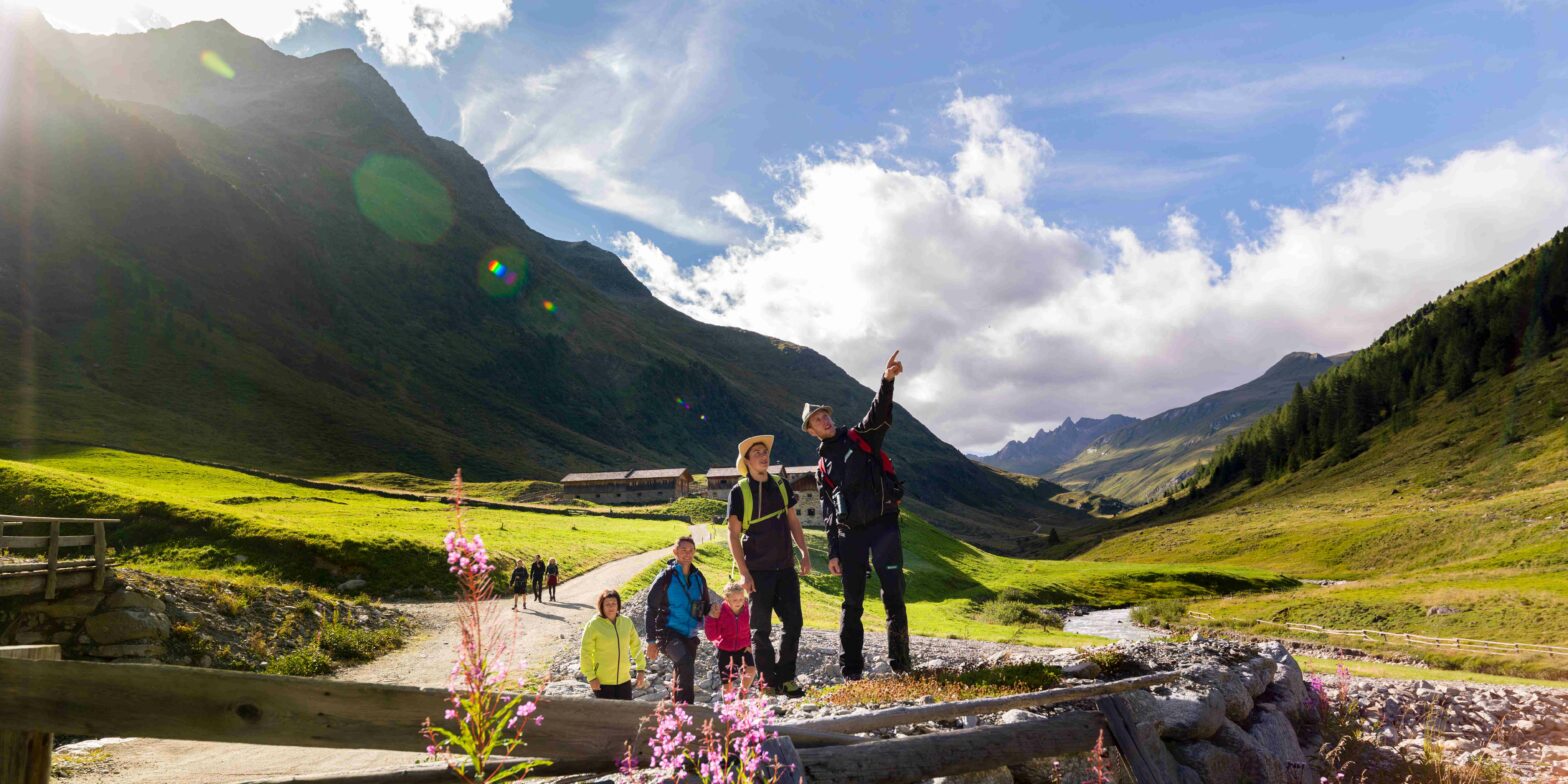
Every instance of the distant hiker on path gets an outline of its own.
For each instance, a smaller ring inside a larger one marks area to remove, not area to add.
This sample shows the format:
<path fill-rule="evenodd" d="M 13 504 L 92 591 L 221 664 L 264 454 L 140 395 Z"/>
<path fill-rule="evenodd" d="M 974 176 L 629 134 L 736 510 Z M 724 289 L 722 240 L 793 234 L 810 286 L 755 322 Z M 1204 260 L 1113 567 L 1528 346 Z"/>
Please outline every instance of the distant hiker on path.
<path fill-rule="evenodd" d="M 543 602 L 543 588 L 546 566 L 541 555 L 537 554 L 530 568 L 530 574 L 533 594 L 536 602 Z"/>
<path fill-rule="evenodd" d="M 621 601 L 618 591 L 611 589 L 602 591 L 598 599 L 598 614 L 585 625 L 581 641 L 580 670 L 597 698 L 606 699 L 632 700 L 634 676 L 637 688 L 645 687 L 647 663 L 633 621 L 619 613 Z"/>
<path fill-rule="evenodd" d="M 529 582 L 529 566 L 519 561 L 511 573 L 508 583 L 510 589 L 514 595 L 514 603 L 512 609 L 517 612 L 519 599 L 522 603 L 522 609 L 527 609 L 527 594 Z"/>
<path fill-rule="evenodd" d="M 695 540 L 690 536 L 681 536 L 673 548 L 674 557 L 649 589 L 645 622 L 648 661 L 656 661 L 661 648 L 671 660 L 674 671 L 673 700 L 679 703 L 692 703 L 695 697 L 694 686 L 696 656 L 700 642 L 698 631 L 713 608 L 705 578 L 693 563 L 696 551 Z"/>
<path fill-rule="evenodd" d="M 882 587 L 881 597 L 887 620 L 889 666 L 896 674 L 911 670 L 899 513 L 903 489 L 881 447 L 892 424 L 894 379 L 904 370 L 896 350 L 887 362 L 880 387 L 865 418 L 855 427 L 837 427 L 830 406 L 807 403 L 802 412 L 802 429 L 819 439 L 818 485 L 829 546 L 828 571 L 840 576 L 843 591 L 840 632 L 840 669 L 846 680 L 858 680 L 864 673 L 862 612 L 868 571 L 874 566 Z"/>
<path fill-rule="evenodd" d="M 559 580 L 559 567 L 554 557 L 549 559 L 545 568 L 546 584 L 549 596 L 549 601 L 556 602 L 556 591 Z"/>
<path fill-rule="evenodd" d="M 789 483 L 769 471 L 773 435 L 758 435 L 740 442 L 735 466 L 744 478 L 729 491 L 727 514 L 730 550 L 744 587 L 751 599 L 751 646 L 765 689 L 794 698 L 805 695 L 796 679 L 798 650 L 803 622 L 799 581 L 790 540 L 800 552 L 801 573 L 811 573 L 809 550 L 795 509 L 797 498 Z M 776 612 L 783 628 L 777 656 L 771 642 L 772 618 Z"/>

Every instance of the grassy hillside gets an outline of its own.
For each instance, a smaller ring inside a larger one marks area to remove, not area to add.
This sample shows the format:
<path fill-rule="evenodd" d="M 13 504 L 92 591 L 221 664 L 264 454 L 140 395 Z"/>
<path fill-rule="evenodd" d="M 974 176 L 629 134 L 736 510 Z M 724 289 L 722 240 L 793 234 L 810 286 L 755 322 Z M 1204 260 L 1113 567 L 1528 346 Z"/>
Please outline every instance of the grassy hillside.
<path fill-rule="evenodd" d="M 440 481 L 461 465 L 472 480 L 555 479 L 573 470 L 723 464 L 741 434 L 776 432 L 779 460 L 813 463 L 813 444 L 794 421 L 802 400 L 825 400 L 850 413 L 870 403 L 871 391 L 816 352 L 757 334 L 700 323 L 655 300 L 614 255 L 583 242 L 563 243 L 536 233 L 500 198 L 483 167 L 456 144 L 426 134 L 381 75 L 346 49 L 295 59 L 218 21 L 132 35 L 88 36 L 53 32 L 39 18 L 0 34 L 0 248 L 0 279 L 27 283 L 0 287 L 0 356 L 17 358 L 0 364 L 0 439 L 49 439 L 108 445 L 303 475 L 403 472 Z M 979 468 L 901 409 L 887 446 L 935 522 L 996 548 L 1029 549 L 1033 520 L 1068 528 L 1088 518 Z M 235 76 L 221 79 L 200 66 L 200 53 L 219 52 Z M 489 271 L 502 260 L 513 279 Z"/>
<path fill-rule="evenodd" d="M 1318 460 L 1293 473 L 1252 486 L 1242 481 L 1213 494 L 1196 515 L 1186 508 L 1124 522 L 1081 556 L 1086 559 L 1145 562 L 1200 562 L 1279 570 L 1299 578 L 1349 580 L 1347 584 L 1204 602 L 1194 607 L 1230 620 L 1293 621 L 1327 626 L 1548 644 L 1568 644 L 1568 370 L 1568 351 L 1560 350 L 1505 376 L 1488 376 L 1456 401 L 1440 394 L 1424 401 L 1408 426 L 1386 421 L 1365 434 L 1366 451 L 1343 463 Z M 1545 662 L 1524 662 L 1512 671 L 1568 675 L 1568 669 Z"/>
<path fill-rule="evenodd" d="M 0 483 L 0 509 L 17 514 L 118 517 L 125 521 L 109 530 L 120 563 L 150 571 L 187 576 L 249 576 L 330 587 L 352 577 L 363 577 L 372 594 L 413 587 L 452 588 L 440 543 L 451 522 L 450 505 L 409 501 L 350 491 L 310 489 L 176 460 L 95 448 L 59 447 L 17 461 L 15 452 L 0 452 Z M 610 560 L 666 545 L 688 527 L 679 521 L 618 519 L 471 508 L 464 511 L 468 529 L 482 535 L 500 563 L 538 553 L 557 558 L 567 577 Z"/>
<path fill-rule="evenodd" d="M 996 599 L 1017 599 L 1036 604 L 1118 606 L 1154 598 L 1202 596 L 1282 588 L 1295 583 L 1270 572 L 1244 568 L 1168 565 L 1161 566 L 1018 559 L 991 554 L 949 536 L 917 516 L 906 512 L 902 517 L 908 606 L 912 631 L 917 634 L 1049 645 L 1077 646 L 1102 642 L 1098 638 L 994 622 L 986 618 L 983 604 Z M 826 573 L 826 537 L 821 531 L 806 530 L 816 572 L 803 579 L 803 600 L 806 625 L 818 628 L 837 628 L 841 593 L 839 578 Z M 699 565 L 716 589 L 730 580 L 731 560 L 722 530 L 717 538 L 699 548 Z M 867 587 L 866 623 L 869 635 L 884 622 L 875 579 Z M 659 563 L 622 588 L 628 594 L 646 587 L 663 566 Z"/>
<path fill-rule="evenodd" d="M 1296 384 L 1306 384 L 1347 357 L 1297 352 L 1284 357 L 1259 377 L 1240 386 L 1204 397 L 1200 400 L 1127 425 L 1091 443 L 1048 474 L 1053 481 L 1137 505 L 1153 500 L 1197 470 L 1226 440 L 1243 432 L 1253 423 L 1289 399 Z"/>

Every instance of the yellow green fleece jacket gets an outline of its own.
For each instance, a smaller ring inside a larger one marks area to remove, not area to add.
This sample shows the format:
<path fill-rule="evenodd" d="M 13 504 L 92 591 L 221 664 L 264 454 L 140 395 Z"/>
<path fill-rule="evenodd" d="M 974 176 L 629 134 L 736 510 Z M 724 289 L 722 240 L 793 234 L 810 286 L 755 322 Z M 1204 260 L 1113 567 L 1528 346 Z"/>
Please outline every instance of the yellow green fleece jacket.
<path fill-rule="evenodd" d="M 647 666 L 644 646 L 631 620 L 626 615 L 618 615 L 613 623 L 605 617 L 596 615 L 585 626 L 581 644 L 580 671 L 589 681 L 597 679 L 602 686 L 611 686 L 625 683 L 632 679 L 632 671 L 628 664 L 629 659 L 635 660 L 637 670 L 646 671 Z"/>

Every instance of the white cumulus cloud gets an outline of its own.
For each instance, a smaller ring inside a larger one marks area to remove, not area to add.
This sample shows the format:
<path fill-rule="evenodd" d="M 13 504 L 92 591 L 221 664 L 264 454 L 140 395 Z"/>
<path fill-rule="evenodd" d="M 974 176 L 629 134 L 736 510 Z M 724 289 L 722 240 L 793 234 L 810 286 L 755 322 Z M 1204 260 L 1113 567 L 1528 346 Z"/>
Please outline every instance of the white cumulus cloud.
<path fill-rule="evenodd" d="M 901 348 L 908 367 L 899 398 L 944 438 L 966 450 L 983 451 L 1067 416 L 1148 415 L 1249 380 L 1290 350 L 1338 352 L 1364 346 L 1395 321 L 1455 285 L 1486 273 L 1554 234 L 1568 214 L 1568 148 L 1500 145 L 1386 173 L 1360 172 L 1328 188 L 1317 207 L 1261 207 L 1257 230 L 1219 249 L 1196 217 L 1178 210 L 1158 237 L 1141 237 L 1126 228 L 1088 235 L 1052 224 L 1023 201 L 1042 177 L 1051 146 L 1044 139 L 1007 121 L 1005 98 L 959 96 L 947 108 L 957 152 L 948 164 L 898 159 L 883 145 L 837 144 L 787 165 L 775 223 L 762 239 L 732 245 L 721 255 L 685 269 L 640 235 L 619 234 L 612 243 L 655 294 L 697 318 L 763 332 L 816 348 L 856 376 L 871 383 L 889 351 Z M 1215 234 L 1241 232 L 1240 219 L 1229 219 Z"/>
<path fill-rule="evenodd" d="M 353 23 L 388 65 L 438 66 L 440 55 L 455 48 L 465 34 L 505 28 L 511 19 L 511 0 L 443 0 L 439 4 L 411 0 L 288 0 L 259 2 L 240 0 L 98 0 L 89 3 L 78 0 L 25 0 L 40 9 L 54 26 L 75 32 L 98 33 L 137 32 L 200 20 L 224 19 L 242 32 L 274 43 L 297 31 L 303 23 L 314 18 L 336 23 Z"/>

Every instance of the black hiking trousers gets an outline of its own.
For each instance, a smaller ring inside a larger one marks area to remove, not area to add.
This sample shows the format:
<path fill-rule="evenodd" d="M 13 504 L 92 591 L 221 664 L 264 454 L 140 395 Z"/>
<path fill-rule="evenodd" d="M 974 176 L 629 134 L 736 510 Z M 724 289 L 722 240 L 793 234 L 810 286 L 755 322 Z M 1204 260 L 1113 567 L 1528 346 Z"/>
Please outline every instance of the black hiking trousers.
<path fill-rule="evenodd" d="M 764 684 L 776 690 L 797 677 L 798 650 L 803 622 L 799 577 L 794 568 L 771 570 L 752 570 L 751 574 L 756 590 L 751 596 L 752 601 L 750 620 L 752 644 L 755 662 Z M 776 654 L 771 641 L 772 619 L 774 612 L 778 615 L 782 629 L 780 645 Z"/>
<path fill-rule="evenodd" d="M 863 651 L 864 634 L 862 616 L 867 579 L 873 567 L 881 584 L 881 598 L 887 621 L 888 653 L 890 667 L 896 674 L 911 670 L 908 622 L 904 596 L 905 588 L 900 528 L 896 511 L 885 516 L 870 525 L 855 529 L 843 529 L 839 536 L 838 553 L 843 593 L 840 632 L 841 649 L 840 668 L 844 678 L 853 679 L 863 676 L 865 665 Z M 758 617 L 754 606 L 753 618 Z"/>
<path fill-rule="evenodd" d="M 532 584 L 532 590 L 535 600 L 539 602 L 543 602 L 543 595 L 544 581 L 542 576 L 533 579 Z"/>
<path fill-rule="evenodd" d="M 698 636 L 684 637 L 671 632 L 664 638 L 660 647 L 662 653 L 669 657 L 673 666 L 671 693 L 671 698 L 674 702 L 682 704 L 692 704 L 695 700 L 695 675 L 696 657 L 701 643 Z"/>
<path fill-rule="evenodd" d="M 601 685 L 600 689 L 593 691 L 595 698 L 601 699 L 624 700 L 633 700 L 633 681 L 628 681 L 624 683 L 615 685 Z"/>

